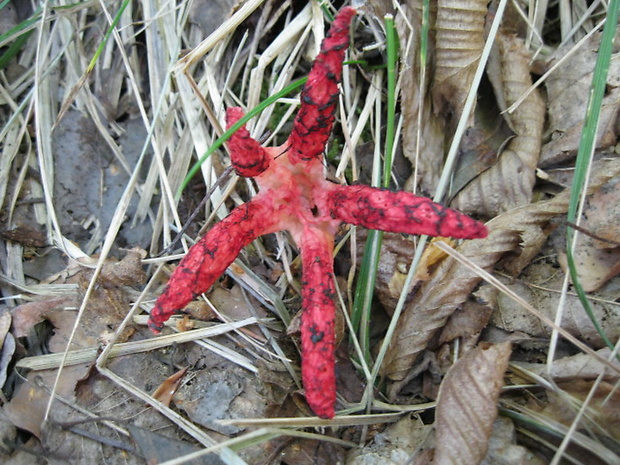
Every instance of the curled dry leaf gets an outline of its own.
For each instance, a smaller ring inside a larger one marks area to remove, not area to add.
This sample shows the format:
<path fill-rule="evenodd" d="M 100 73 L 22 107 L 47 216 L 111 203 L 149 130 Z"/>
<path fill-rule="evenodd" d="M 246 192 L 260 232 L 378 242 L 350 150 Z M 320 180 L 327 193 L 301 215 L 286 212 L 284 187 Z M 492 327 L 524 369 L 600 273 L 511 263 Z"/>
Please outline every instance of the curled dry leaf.
<path fill-rule="evenodd" d="M 486 454 L 493 424 L 497 416 L 497 403 L 511 351 L 510 343 L 480 346 L 470 351 L 449 370 L 440 388 L 436 411 L 436 427 L 437 445 L 434 462 L 439 465 L 452 464 L 475 464 L 480 462 Z"/>
<path fill-rule="evenodd" d="M 552 219 L 567 212 L 570 196 L 570 188 L 567 188 L 550 200 L 518 208 L 493 219 L 492 223 L 496 223 L 504 227 L 518 227 L 521 231 L 522 243 L 520 249 L 515 256 L 511 256 L 504 265 L 505 269 L 514 276 L 518 275 L 531 261 L 538 253 L 550 234 L 555 230 L 555 225 L 550 223 Z M 614 159 L 602 160 L 594 165 L 588 180 L 588 194 L 593 194 L 607 182 L 620 174 L 620 159 Z"/>
<path fill-rule="evenodd" d="M 484 27 L 488 1 L 481 0 L 469 0 L 465 1 L 451 0 L 439 0 L 437 6 L 437 17 L 435 25 L 436 33 L 436 67 L 434 75 L 435 84 L 433 88 L 433 97 L 436 113 L 445 113 L 446 101 L 453 111 L 455 120 L 459 118 L 472 82 L 484 45 Z"/>
<path fill-rule="evenodd" d="M 535 181 L 535 173 L 540 153 L 540 146 L 545 114 L 545 104 L 538 91 L 534 90 L 519 106 L 509 118 L 509 123 L 516 135 L 509 143 L 494 165 L 465 187 L 454 199 L 452 206 L 468 213 L 475 212 L 489 217 L 529 203 L 532 197 L 532 191 Z M 516 102 L 532 84 L 529 63 L 530 57 L 522 40 L 512 35 L 499 34 L 497 38 L 501 57 L 501 70 L 503 98 L 509 106 Z"/>
<path fill-rule="evenodd" d="M 183 378 L 188 371 L 189 367 L 184 367 L 163 381 L 153 394 L 152 397 L 156 399 L 165 405 L 169 407 L 174 395 L 178 389 Z"/>

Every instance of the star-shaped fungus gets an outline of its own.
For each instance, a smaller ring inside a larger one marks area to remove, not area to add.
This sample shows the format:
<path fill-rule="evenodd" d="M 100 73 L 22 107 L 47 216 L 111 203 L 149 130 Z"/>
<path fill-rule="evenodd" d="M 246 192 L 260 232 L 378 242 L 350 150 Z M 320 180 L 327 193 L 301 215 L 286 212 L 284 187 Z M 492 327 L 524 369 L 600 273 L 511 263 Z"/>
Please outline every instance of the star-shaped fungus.
<path fill-rule="evenodd" d="M 334 236 L 340 224 L 344 223 L 392 232 L 461 238 L 483 238 L 488 234 L 485 226 L 463 214 L 407 192 L 395 192 L 362 185 L 348 186 L 335 184 L 324 179 L 323 155 L 334 121 L 344 56 L 349 40 L 349 24 L 356 11 L 351 7 L 345 7 L 339 12 L 324 40 L 301 95 L 301 104 L 289 139 L 280 147 L 263 147 L 251 137 L 245 127 L 240 128 L 228 141 L 233 167 L 240 176 L 253 178 L 261 190 L 252 200 L 236 208 L 224 219 L 209 230 L 189 251 L 173 274 L 150 314 L 149 325 L 154 332 L 159 332 L 168 318 L 210 287 L 234 260 L 243 248 L 260 236 L 287 229 L 299 248 L 303 267 L 301 335 L 302 361 L 302 378 L 308 404 L 317 415 L 323 418 L 333 418 L 336 395 L 335 380 L 335 360 L 333 250 Z M 235 107 L 227 111 L 227 127 L 231 126 L 243 116 L 242 109 Z"/>

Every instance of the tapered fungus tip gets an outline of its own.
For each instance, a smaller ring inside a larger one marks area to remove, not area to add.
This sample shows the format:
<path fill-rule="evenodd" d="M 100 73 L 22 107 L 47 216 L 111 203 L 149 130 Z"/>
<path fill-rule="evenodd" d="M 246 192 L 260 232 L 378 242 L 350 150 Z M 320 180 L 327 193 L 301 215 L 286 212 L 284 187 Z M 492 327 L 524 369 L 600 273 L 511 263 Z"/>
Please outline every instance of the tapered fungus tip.
<path fill-rule="evenodd" d="M 488 237 L 488 228 L 483 224 L 479 222 L 476 222 L 476 228 L 474 232 L 470 238 L 473 239 L 480 239 Z"/>
<path fill-rule="evenodd" d="M 147 324 L 150 329 L 155 335 L 159 335 L 161 332 L 164 326 L 163 322 L 159 324 L 150 319 L 150 317 Z"/>
<path fill-rule="evenodd" d="M 228 142 L 232 165 L 238 175 L 244 177 L 255 177 L 267 170 L 270 164 L 270 158 L 267 152 L 260 144 L 260 143 L 251 137 L 249 132 L 243 124 L 231 137 Z M 226 124 L 228 130 L 243 117 L 244 113 L 242 109 L 238 107 L 232 107 L 227 110 L 226 115 Z"/>
<path fill-rule="evenodd" d="M 315 405 L 309 403 L 309 405 L 313 411 L 319 418 L 326 419 L 333 419 L 335 415 L 335 412 L 333 403 L 326 405 L 319 405 L 313 404 Z"/>

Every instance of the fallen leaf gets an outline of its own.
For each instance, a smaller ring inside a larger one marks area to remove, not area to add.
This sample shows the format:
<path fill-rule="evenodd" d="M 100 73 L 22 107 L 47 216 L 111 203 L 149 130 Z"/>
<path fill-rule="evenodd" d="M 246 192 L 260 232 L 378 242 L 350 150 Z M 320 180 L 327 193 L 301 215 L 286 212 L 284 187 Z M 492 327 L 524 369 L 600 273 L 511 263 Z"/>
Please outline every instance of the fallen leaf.
<path fill-rule="evenodd" d="M 423 283 L 413 297 L 411 304 L 406 307 L 394 334 L 383 365 L 383 373 L 392 380 L 401 381 L 406 379 L 407 374 L 418 356 L 426 347 L 437 331 L 443 327 L 451 314 L 463 303 L 480 280 L 479 276 L 473 271 L 458 263 L 453 258 L 448 258 L 439 265 L 428 281 Z M 491 270 L 503 254 L 518 247 L 519 239 L 518 231 L 512 228 L 495 227 L 492 222 L 488 224 L 489 236 L 485 239 L 473 241 L 466 241 L 458 248 L 459 252 L 484 269 Z"/>
<path fill-rule="evenodd" d="M 614 385 L 606 382 L 601 382 L 588 404 L 587 415 L 582 416 L 580 429 L 587 429 L 596 433 L 602 441 L 612 439 L 616 441 L 620 441 L 620 393 Z M 543 411 L 544 416 L 558 421 L 566 426 L 570 425 L 574 420 L 578 410 L 594 386 L 594 380 L 571 380 L 571 381 L 558 384 L 558 391 L 548 391 L 549 403 L 545 404 Z"/>
<path fill-rule="evenodd" d="M 438 329 L 442 328 L 450 315 L 463 303 L 480 280 L 475 274 L 450 259 L 445 259 L 433 273 L 430 280 L 424 283 L 420 287 L 411 297 L 411 302 L 404 310 L 383 365 L 383 373 L 392 380 L 399 381 L 405 380 L 410 369 L 417 358 L 433 338 Z M 570 190 L 566 189 L 550 200 L 520 207 L 505 213 L 488 222 L 489 236 L 485 239 L 465 242 L 457 249 L 475 263 L 489 271 L 502 257 L 509 264 L 514 262 L 527 263 L 538 253 L 540 241 L 541 231 L 549 229 L 549 222 L 566 211 L 570 197 Z M 591 172 L 589 193 L 593 192 L 610 179 L 620 174 L 620 159 L 613 159 L 606 163 L 599 165 L 597 170 Z M 399 388 L 397 382 L 392 389 L 392 393 Z"/>
<path fill-rule="evenodd" d="M 458 309 L 451 315 L 441 333 L 439 339 L 439 344 L 447 343 L 456 339 L 461 339 L 466 348 L 468 345 L 467 341 L 473 340 L 476 342 L 481 332 L 487 325 L 494 309 L 487 305 L 483 305 L 473 302 L 466 302 L 462 307 Z"/>
<path fill-rule="evenodd" d="M 512 362 L 516 365 L 534 374 L 541 376 L 548 376 L 558 383 L 567 381 L 578 380 L 589 380 L 594 379 L 603 374 L 603 379 L 610 381 L 618 380 L 618 374 L 607 369 L 606 366 L 589 354 L 580 353 L 575 355 L 565 357 L 553 360 L 552 365 L 534 363 L 520 362 Z M 609 348 L 604 348 L 597 351 L 597 354 L 606 359 L 610 359 L 611 352 Z M 620 363 L 615 357 L 610 362 L 620 367 Z"/>
<path fill-rule="evenodd" d="M 580 233 L 575 247 L 574 258 L 580 282 L 586 292 L 592 292 L 597 290 L 620 272 L 620 247 L 610 242 L 601 240 L 584 233 Z M 581 227 L 602 239 L 616 240 L 620 235 L 620 179 L 616 178 L 604 185 L 596 192 L 587 198 L 584 207 L 582 216 L 584 220 L 580 225 Z M 558 241 L 559 248 L 558 253 L 558 260 L 565 273 L 567 272 L 566 244 Z"/>
<path fill-rule="evenodd" d="M 7 378 L 7 371 L 14 355 L 16 347 L 16 342 L 14 336 L 9 331 L 11 324 L 11 313 L 5 310 L 0 315 L 0 390 L 4 385 Z"/>
<path fill-rule="evenodd" d="M 489 443 L 488 452 L 480 464 L 481 465 L 543 465 L 547 463 L 535 455 L 529 450 L 521 445 L 517 445 L 517 440 L 515 427 L 512 421 L 505 417 L 498 417 L 495 421 L 492 428 L 492 433 L 489 439 Z"/>
<path fill-rule="evenodd" d="M 515 134 L 498 158 L 496 163 L 460 191 L 451 203 L 452 207 L 467 213 L 474 213 L 488 217 L 493 217 L 501 213 L 531 203 L 537 165 L 540 154 L 540 147 L 546 108 L 539 91 L 534 90 L 507 119 Z M 532 85 L 530 73 L 530 56 L 522 39 L 506 33 L 501 33 L 496 37 L 502 59 L 502 86 L 503 97 L 508 105 L 515 103 Z"/>
<path fill-rule="evenodd" d="M 498 117 L 503 109 L 499 108 L 495 99 L 492 95 L 491 89 L 480 89 L 480 94 L 474 112 L 472 120 L 472 126 L 467 129 L 462 138 L 459 147 L 457 164 L 451 183 L 451 192 L 457 193 L 496 162 L 499 154 L 514 135 L 505 118 Z"/>
<path fill-rule="evenodd" d="M 524 300 L 552 320 L 557 318 L 556 312 L 559 307 L 564 276 L 548 265 L 543 263 L 536 263 L 527 269 L 522 279 L 534 284 L 539 282 L 545 286 L 528 286 L 523 282 L 510 282 L 504 283 Z M 543 324 L 520 305 L 504 294 L 498 292 L 496 310 L 493 315 L 492 321 L 494 325 L 510 332 L 519 331 L 534 337 L 547 339 L 551 333 L 551 329 Z M 588 343 L 591 348 L 598 349 L 604 347 L 605 343 L 600 336 L 577 296 L 569 293 L 563 300 L 561 326 L 568 332 Z M 591 305 L 594 315 L 603 330 L 611 340 L 616 340 L 620 335 L 620 314 L 616 311 L 615 304 L 606 302 L 606 299 L 591 299 Z"/>
<path fill-rule="evenodd" d="M 482 345 L 470 351 L 455 363 L 446 376 L 440 387 L 436 411 L 436 434 L 437 446 L 433 463 L 438 465 L 453 464 L 478 464 L 486 455 L 493 424 L 497 416 L 497 405 L 512 346 L 508 343 L 494 345 Z"/>
<path fill-rule="evenodd" d="M 175 373 L 162 382 L 152 395 L 152 397 L 167 406 L 170 406 L 170 404 L 174 395 L 178 389 L 181 382 L 183 378 L 188 371 L 189 367 L 185 367 Z"/>
<path fill-rule="evenodd" d="M 437 10 L 435 26 L 436 35 L 435 40 L 435 64 L 433 92 L 434 111 L 438 114 L 452 112 L 454 121 L 458 121 L 475 75 L 485 41 L 485 22 L 488 2 L 481 0 L 458 1 L 454 0 L 440 0 L 437 5 Z"/>
<path fill-rule="evenodd" d="M 400 234 L 390 233 L 384 233 L 381 248 L 377 270 L 377 275 L 375 285 L 375 293 L 386 311 L 391 314 L 397 303 L 407 276 L 410 263 L 415 251 L 415 244 L 413 240 Z M 361 265 L 364 252 L 364 245 L 368 234 L 366 230 L 358 228 L 356 233 L 357 235 L 357 264 Z"/>
<path fill-rule="evenodd" d="M 585 113 L 590 93 L 591 82 L 600 42 L 601 34 L 594 34 L 561 65 L 548 78 L 545 83 L 548 97 L 548 123 L 551 133 L 551 141 L 544 145 L 541 152 L 540 166 L 544 167 L 556 164 L 574 157 L 579 146 Z M 612 58 L 608 72 L 606 93 L 603 99 L 596 143 L 596 148 L 601 149 L 614 145 L 617 139 L 618 101 L 620 97 L 620 89 L 618 79 L 620 75 L 620 60 Z M 549 68 L 567 54 L 576 45 L 570 44 L 555 51 L 547 63 Z"/>
<path fill-rule="evenodd" d="M 138 247 L 136 247 L 126 251 L 126 254 L 120 261 L 116 262 L 111 259 L 105 263 L 100 274 L 100 279 L 108 285 L 117 286 L 131 286 L 136 287 L 142 285 L 146 282 L 146 274 L 144 271 L 141 260 L 146 257 L 146 251 Z"/>
<path fill-rule="evenodd" d="M 219 286 L 215 286 L 209 295 L 209 299 L 215 308 L 221 313 L 233 320 L 239 320 L 253 316 L 264 317 L 267 315 L 262 306 L 257 303 L 251 296 L 244 297 L 244 293 L 240 285 L 236 284 L 229 289 Z M 249 308 L 248 301 L 253 302 L 256 314 Z"/>
<path fill-rule="evenodd" d="M 435 267 L 440 262 L 447 257 L 447 254 L 434 246 L 435 243 L 442 242 L 447 244 L 452 247 L 456 246 L 456 241 L 452 239 L 438 237 L 440 238 L 432 238 L 429 244 L 429 247 L 425 249 L 418 265 L 414 279 L 417 281 L 427 281 L 430 277 L 430 269 Z"/>
<path fill-rule="evenodd" d="M 408 463 L 411 457 L 415 452 L 419 453 L 426 448 L 432 447 L 432 429 L 429 425 L 425 425 L 419 418 L 406 415 L 397 422 L 389 426 L 382 431 L 377 433 L 372 440 L 359 449 L 352 449 L 347 455 L 346 465 L 398 465 Z"/>

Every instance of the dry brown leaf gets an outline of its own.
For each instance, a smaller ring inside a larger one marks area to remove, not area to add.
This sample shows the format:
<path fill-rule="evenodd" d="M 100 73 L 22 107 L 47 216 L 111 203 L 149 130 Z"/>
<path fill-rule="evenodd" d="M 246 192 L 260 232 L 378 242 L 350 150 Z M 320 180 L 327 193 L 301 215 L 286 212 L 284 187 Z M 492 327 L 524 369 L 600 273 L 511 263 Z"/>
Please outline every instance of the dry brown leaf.
<path fill-rule="evenodd" d="M 459 264 L 451 257 L 442 262 L 432 275 L 430 280 L 422 284 L 411 303 L 403 312 L 402 319 L 395 332 L 383 366 L 383 373 L 393 380 L 403 380 L 418 356 L 427 346 L 437 330 L 443 327 L 450 316 L 459 306 L 463 304 L 480 279 L 475 272 Z M 489 223 L 489 235 L 485 240 L 465 241 L 458 249 L 460 253 L 484 269 L 490 271 L 502 255 L 518 247 L 520 233 L 514 228 L 499 228 Z"/>
<path fill-rule="evenodd" d="M 502 109 L 491 95 L 487 95 L 490 89 L 478 96 L 475 110 L 472 119 L 472 126 L 468 128 L 461 138 L 458 153 L 458 161 L 451 182 L 451 191 L 457 193 L 497 161 L 498 155 L 510 140 L 514 137 L 514 133 L 505 118 L 498 117 Z"/>
<path fill-rule="evenodd" d="M 586 427 L 597 435 L 603 442 L 610 437 L 616 441 L 620 440 L 620 391 L 612 384 L 602 381 L 588 404 L 588 413 L 582 417 L 582 427 Z M 585 400 L 593 386 L 594 380 L 574 380 L 569 382 L 559 383 L 557 392 L 548 391 L 549 401 L 543 409 L 544 416 L 558 421 L 567 426 L 574 420 L 581 403 Z M 574 399 L 579 399 L 580 403 L 576 403 Z"/>
<path fill-rule="evenodd" d="M 439 465 L 452 464 L 478 464 L 486 455 L 493 424 L 497 416 L 497 403 L 511 351 L 509 342 L 495 345 L 482 345 L 470 351 L 449 370 L 440 388 L 436 411 L 436 433 L 437 445 L 434 462 Z"/>
<path fill-rule="evenodd" d="M 530 451 L 524 447 L 516 444 L 517 440 L 514 424 L 511 420 L 505 417 L 498 417 L 493 425 L 487 454 L 479 465 L 544 465 L 545 463 L 542 459 L 537 457 Z"/>
<path fill-rule="evenodd" d="M 110 261 L 104 264 L 100 275 L 100 279 L 109 285 L 118 286 L 136 286 L 143 285 L 146 281 L 146 274 L 143 269 L 141 260 L 146 257 L 146 251 L 137 247 L 126 251 L 128 253 L 118 262 Z"/>
<path fill-rule="evenodd" d="M 574 257 L 581 284 L 586 292 L 591 292 L 600 288 L 610 279 L 620 273 L 620 248 L 612 243 L 597 239 L 586 234 L 580 234 L 575 248 Z M 612 180 L 591 196 L 587 198 L 583 213 L 583 221 L 580 226 L 595 235 L 603 239 L 616 240 L 620 235 L 620 179 L 616 178 Z M 564 241 L 558 241 L 559 262 L 566 273 L 567 263 Z"/>
<path fill-rule="evenodd" d="M 524 300 L 552 320 L 556 318 L 556 312 L 559 307 L 564 276 L 560 273 L 553 274 L 553 270 L 543 264 L 535 264 L 524 279 L 542 281 L 545 285 L 545 289 L 537 288 L 529 288 L 522 283 L 507 283 L 507 287 L 511 289 Z M 551 329 L 544 325 L 536 318 L 509 297 L 501 293 L 497 295 L 498 308 L 493 315 L 493 324 L 509 332 L 518 331 L 523 332 L 531 336 L 547 339 L 551 333 Z M 573 294 L 568 294 L 565 299 L 562 306 L 563 316 L 561 325 L 566 331 L 584 341 L 591 347 L 595 349 L 602 348 L 605 344 L 577 296 Z M 617 305 L 599 300 L 591 300 L 591 306 L 596 320 L 612 342 L 620 336 L 620 314 L 617 310 Z"/>
<path fill-rule="evenodd" d="M 607 370 L 606 366 L 589 354 L 581 353 L 574 355 L 554 360 L 551 366 L 544 364 L 521 362 L 511 362 L 520 367 L 536 375 L 550 377 L 557 382 L 585 379 L 593 379 L 604 373 L 604 379 L 611 381 L 619 379 L 617 373 Z M 596 352 L 602 357 L 609 360 L 611 352 L 609 348 L 604 348 Z M 620 367 L 620 362 L 614 358 L 612 363 Z"/>
<path fill-rule="evenodd" d="M 552 140 L 544 145 L 541 151 L 540 166 L 549 166 L 573 158 L 577 151 L 583 127 L 583 122 L 590 92 L 592 77 L 600 41 L 600 34 L 595 34 L 551 75 L 546 82 L 549 109 L 548 116 Z M 617 54 L 611 61 L 608 75 L 606 92 L 602 104 L 596 147 L 600 149 L 615 145 L 617 138 L 617 122 L 620 97 L 619 77 L 620 73 L 620 61 Z M 548 64 L 549 68 L 568 53 L 575 45 L 571 44 L 556 51 Z"/>
<path fill-rule="evenodd" d="M 49 400 L 51 388 L 54 384 L 56 377 L 56 370 L 45 370 L 37 372 L 31 372 L 24 383 L 19 385 L 10 401 L 3 406 L 3 410 L 6 415 L 15 426 L 31 433 L 39 438 L 42 438 L 43 419 Z M 59 379 L 59 383 L 56 388 L 56 394 L 67 399 L 73 399 L 75 387 L 78 381 L 88 373 L 89 367 L 82 365 L 75 365 L 63 368 L 63 376 Z"/>
<path fill-rule="evenodd" d="M 437 17 L 435 25 L 436 34 L 435 65 L 433 93 L 434 109 L 437 114 L 446 112 L 446 104 L 451 108 L 455 122 L 459 118 L 467 96 L 469 92 L 484 45 L 484 28 L 488 2 L 483 0 L 469 0 L 465 1 L 449 0 L 438 0 Z"/>
<path fill-rule="evenodd" d="M 169 377 L 161 383 L 152 395 L 152 397 L 156 399 L 165 405 L 169 407 L 174 395 L 178 389 L 183 378 L 187 372 L 189 368 L 186 366 Z"/>
<path fill-rule="evenodd" d="M 375 294 L 387 312 L 391 314 L 396 305 L 406 279 L 411 260 L 415 250 L 415 243 L 410 239 L 400 234 L 392 233 L 384 233 L 378 266 L 376 282 L 375 283 Z M 358 244 L 357 255 L 357 263 L 361 264 L 364 251 L 363 245 L 366 240 L 368 231 L 359 227 L 356 232 Z"/>
<path fill-rule="evenodd" d="M 540 153 L 540 146 L 545 114 L 545 104 L 538 91 L 534 90 L 509 117 L 509 123 L 516 135 L 509 143 L 494 165 L 465 187 L 454 199 L 451 206 L 466 213 L 475 213 L 490 217 L 531 202 L 537 164 Z M 522 40 L 512 35 L 499 34 L 497 38 L 501 57 L 502 89 L 504 99 L 508 105 L 512 105 L 531 87 L 532 83 L 530 74 L 529 55 Z"/>
<path fill-rule="evenodd" d="M 60 298 L 54 298 L 41 301 L 28 302 L 17 307 L 11 311 L 13 318 L 12 331 L 16 338 L 26 337 L 35 325 L 47 319 L 51 320 L 55 312 L 62 312 L 66 306 L 73 306 L 77 305 L 76 299 Z"/>
<path fill-rule="evenodd" d="M 430 280 L 422 284 L 411 300 L 411 304 L 406 307 L 395 332 L 381 372 L 392 380 L 401 381 L 405 380 L 418 355 L 425 349 L 437 330 L 443 327 L 449 316 L 465 301 L 480 279 L 475 273 L 458 264 L 452 259 L 446 259 L 433 273 Z M 486 223 L 490 232 L 488 238 L 482 240 L 466 241 L 458 248 L 459 252 L 484 269 L 490 270 L 506 253 L 510 253 L 508 263 L 517 262 L 525 266 L 538 251 L 541 235 L 549 229 L 549 222 L 558 215 L 566 211 L 571 191 L 567 189 L 551 200 L 521 207 L 503 214 Z M 589 193 L 594 191 L 610 179 L 620 174 L 620 159 L 614 159 L 599 165 L 597 170 L 591 172 Z M 399 382 L 392 387 L 392 392 L 399 390 Z"/>
<path fill-rule="evenodd" d="M 0 310 L 0 386 L 0 390 L 4 385 L 7 378 L 7 373 L 16 348 L 16 344 L 14 336 L 9 332 L 11 325 L 11 313 L 5 310 Z"/>
<path fill-rule="evenodd" d="M 449 238 L 436 237 L 431 239 L 429 246 L 423 253 L 418 266 L 416 270 L 416 274 L 414 278 L 414 282 L 421 281 L 427 281 L 430 277 L 430 270 L 447 257 L 447 254 L 434 246 L 435 243 L 442 242 L 447 244 L 452 247 L 456 246 L 456 241 Z"/>
<path fill-rule="evenodd" d="M 116 327 L 125 316 L 129 305 L 128 295 L 120 285 L 131 284 L 127 281 L 131 275 L 134 280 L 144 277 L 138 258 L 130 253 L 123 261 L 111 263 L 107 268 L 100 285 L 94 288 L 75 333 L 70 349 L 80 349 L 98 347 L 101 339 L 106 337 L 111 328 Z M 44 320 L 48 320 L 54 327 L 53 336 L 46 343 L 51 353 L 64 353 L 75 322 L 80 301 L 73 298 L 57 298 L 48 300 L 26 303 L 12 310 L 13 330 L 16 337 L 25 337 L 33 330 L 34 326 Z M 15 425 L 41 438 L 41 428 L 51 391 L 57 376 L 57 370 L 43 370 L 27 374 L 25 382 L 19 385 L 10 401 L 4 407 L 4 411 Z M 92 364 L 81 364 L 63 368 L 56 393 L 67 399 L 74 399 L 76 384 L 88 375 Z M 79 267 L 78 271 L 58 274 L 67 277 L 64 283 L 77 283 L 81 294 L 85 291 L 92 273 L 91 269 Z M 127 328 L 117 342 L 124 342 L 133 332 L 133 328 Z"/>
<path fill-rule="evenodd" d="M 493 311 L 490 306 L 468 301 L 460 308 L 453 313 L 448 320 L 439 337 L 438 343 L 441 344 L 447 343 L 456 339 L 461 339 L 461 345 L 464 347 L 472 347 L 476 343 L 479 336 L 482 331 L 487 325 Z"/>
<path fill-rule="evenodd" d="M 250 296 L 244 297 L 244 293 L 240 285 L 234 285 L 229 289 L 219 286 L 215 286 L 209 296 L 209 300 L 218 311 L 233 320 L 239 320 L 253 316 L 260 317 L 268 316 L 263 307 L 259 304 Z M 248 301 L 253 304 L 252 308 L 248 305 Z"/>
<path fill-rule="evenodd" d="M 570 196 L 570 188 L 567 188 L 550 200 L 518 208 L 496 218 L 491 221 L 500 223 L 505 227 L 517 227 L 521 232 L 522 243 L 518 253 L 506 260 L 503 266 L 511 275 L 516 276 L 531 262 L 556 226 L 549 221 L 554 218 L 567 212 Z M 612 158 L 599 161 L 593 165 L 589 180 L 588 194 L 592 194 L 607 182 L 620 174 L 620 159 Z"/>
<path fill-rule="evenodd" d="M 413 453 L 428 445 L 428 438 L 432 439 L 431 427 L 426 425 L 417 418 L 406 415 L 402 419 L 386 428 L 375 436 L 373 440 L 362 448 L 352 449 L 347 456 L 346 465 L 398 465 L 407 463 Z"/>
<path fill-rule="evenodd" d="M 587 292 L 592 292 L 599 289 L 612 278 L 620 273 L 620 248 L 598 249 L 594 244 L 594 240 L 586 235 L 581 235 L 578 239 L 578 247 L 574 254 L 574 259 L 583 289 Z M 558 251 L 559 253 L 558 260 L 564 271 L 567 272 L 567 260 L 564 247 Z"/>

